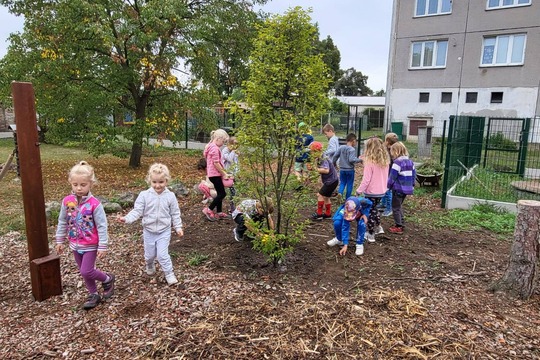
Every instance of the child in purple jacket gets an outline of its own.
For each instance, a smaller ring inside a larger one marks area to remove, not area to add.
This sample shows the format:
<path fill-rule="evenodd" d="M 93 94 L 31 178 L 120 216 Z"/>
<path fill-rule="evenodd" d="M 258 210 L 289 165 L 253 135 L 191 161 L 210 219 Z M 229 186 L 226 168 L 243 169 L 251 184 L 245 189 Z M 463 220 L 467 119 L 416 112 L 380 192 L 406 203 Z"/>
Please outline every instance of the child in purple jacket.
<path fill-rule="evenodd" d="M 391 145 L 390 152 L 393 162 L 389 175 L 387 186 L 392 192 L 392 209 L 395 225 L 389 228 L 389 232 L 402 235 L 404 226 L 403 221 L 403 216 L 402 205 L 407 195 L 413 195 L 414 187 L 416 176 L 416 170 L 413 161 L 410 160 L 408 156 L 408 152 L 405 146 L 401 141 Z"/>

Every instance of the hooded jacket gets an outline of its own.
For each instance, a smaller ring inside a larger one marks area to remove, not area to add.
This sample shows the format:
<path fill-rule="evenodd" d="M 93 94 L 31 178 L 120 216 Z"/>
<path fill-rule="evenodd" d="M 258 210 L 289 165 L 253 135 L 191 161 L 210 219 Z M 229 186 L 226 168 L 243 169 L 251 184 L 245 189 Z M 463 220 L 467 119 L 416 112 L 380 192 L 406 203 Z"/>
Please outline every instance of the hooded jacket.
<path fill-rule="evenodd" d="M 107 220 L 103 205 L 90 193 L 86 196 L 82 197 L 79 203 L 75 194 L 68 195 L 63 199 L 58 220 L 58 224 L 57 231 L 55 236 L 57 244 L 63 244 L 66 238 L 69 240 L 69 245 L 71 250 L 81 252 L 98 250 L 103 251 L 107 250 L 108 243 Z"/>
<path fill-rule="evenodd" d="M 176 195 L 166 187 L 161 194 L 157 194 L 152 187 L 140 193 L 135 202 L 134 207 L 125 217 L 125 222 L 128 224 L 132 223 L 142 217 L 142 224 L 144 229 L 152 233 L 160 233 L 171 228 L 171 224 L 177 233 L 182 227 L 181 215 Z"/>

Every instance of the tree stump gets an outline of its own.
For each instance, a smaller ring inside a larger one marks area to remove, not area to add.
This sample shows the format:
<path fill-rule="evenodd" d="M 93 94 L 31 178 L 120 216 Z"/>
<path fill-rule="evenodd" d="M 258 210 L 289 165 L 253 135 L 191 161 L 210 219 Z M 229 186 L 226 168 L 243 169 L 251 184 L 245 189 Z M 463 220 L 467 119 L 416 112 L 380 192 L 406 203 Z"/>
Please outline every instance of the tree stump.
<path fill-rule="evenodd" d="M 540 201 L 526 200 L 519 200 L 517 204 L 518 210 L 514 233 L 514 240 L 512 245 L 510 257 L 507 269 L 503 277 L 490 286 L 490 290 L 495 291 L 503 291 L 508 292 L 523 299 L 528 299 L 534 292 L 535 283 L 537 279 L 540 245 Z"/>

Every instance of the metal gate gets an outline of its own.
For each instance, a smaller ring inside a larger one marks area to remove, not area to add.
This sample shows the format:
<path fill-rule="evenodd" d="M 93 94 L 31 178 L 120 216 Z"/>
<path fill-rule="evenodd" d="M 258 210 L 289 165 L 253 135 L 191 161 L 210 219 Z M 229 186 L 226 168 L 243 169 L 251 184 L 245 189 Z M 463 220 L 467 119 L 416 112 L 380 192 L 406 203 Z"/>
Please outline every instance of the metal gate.
<path fill-rule="evenodd" d="M 485 117 L 461 116 L 450 116 L 445 165 L 445 173 L 443 181 L 442 194 L 442 207 L 445 207 L 447 193 L 450 187 L 454 184 L 466 173 L 466 169 L 480 163 L 481 159 L 483 139 L 483 135 L 485 126 Z"/>
<path fill-rule="evenodd" d="M 517 174 L 523 177 L 525 169 L 526 158 L 530 127 L 530 118 L 489 118 L 488 123 L 484 151 L 483 167 L 499 172 Z"/>

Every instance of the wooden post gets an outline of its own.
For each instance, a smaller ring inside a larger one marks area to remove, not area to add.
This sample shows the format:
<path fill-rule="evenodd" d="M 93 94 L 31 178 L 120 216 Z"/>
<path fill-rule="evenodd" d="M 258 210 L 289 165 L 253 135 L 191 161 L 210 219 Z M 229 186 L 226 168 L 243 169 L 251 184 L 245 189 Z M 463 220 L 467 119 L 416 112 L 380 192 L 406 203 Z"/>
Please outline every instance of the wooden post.
<path fill-rule="evenodd" d="M 514 234 L 514 241 L 512 245 L 508 266 L 504 275 L 489 288 L 493 291 L 504 291 L 509 292 L 523 299 L 528 299 L 534 292 L 534 284 L 537 278 L 539 257 L 540 253 L 540 201 L 526 200 L 519 200 L 517 204 L 518 208 Z"/>
<path fill-rule="evenodd" d="M 12 92 L 16 126 L 18 154 L 20 161 L 20 173 L 24 208 L 27 239 L 31 273 L 32 292 L 36 301 L 41 301 L 55 295 L 62 294 L 59 257 L 54 255 L 49 255 L 42 174 L 37 128 L 34 91 L 31 83 L 12 82 Z"/>

